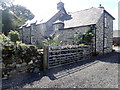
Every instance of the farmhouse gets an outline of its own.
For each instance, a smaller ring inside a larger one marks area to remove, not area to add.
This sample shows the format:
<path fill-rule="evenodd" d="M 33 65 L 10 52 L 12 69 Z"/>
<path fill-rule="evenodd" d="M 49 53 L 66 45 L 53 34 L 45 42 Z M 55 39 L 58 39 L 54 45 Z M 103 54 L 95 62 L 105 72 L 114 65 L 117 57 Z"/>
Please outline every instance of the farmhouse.
<path fill-rule="evenodd" d="M 53 16 L 49 19 L 43 22 L 37 22 L 24 25 L 20 30 L 20 33 L 22 41 L 26 43 L 33 44 L 42 44 L 42 41 L 46 38 L 54 34 L 59 35 L 59 40 L 63 42 L 62 43 L 66 44 L 70 44 L 71 45 L 75 44 L 74 35 L 75 34 L 82 34 L 86 32 L 86 30 L 89 30 L 91 26 L 97 27 L 92 31 L 96 34 L 95 35 L 93 39 L 93 46 L 95 51 L 97 52 L 97 51 L 101 53 L 107 53 L 112 51 L 113 37 L 113 20 L 115 19 L 111 14 L 106 11 L 104 7 L 100 5 L 98 8 L 92 7 L 88 9 L 83 10 L 75 12 L 71 12 L 67 13 L 64 7 L 64 3 L 63 2 L 59 2 L 57 5 L 57 8 L 58 12 Z"/>

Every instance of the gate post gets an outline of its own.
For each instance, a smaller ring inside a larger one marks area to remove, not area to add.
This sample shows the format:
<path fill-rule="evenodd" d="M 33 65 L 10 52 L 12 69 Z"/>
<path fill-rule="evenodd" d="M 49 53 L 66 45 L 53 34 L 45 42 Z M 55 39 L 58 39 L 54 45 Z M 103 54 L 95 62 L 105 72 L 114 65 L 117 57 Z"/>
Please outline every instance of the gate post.
<path fill-rule="evenodd" d="M 43 55 L 43 69 L 44 71 L 48 69 L 48 58 L 49 46 L 44 46 Z"/>

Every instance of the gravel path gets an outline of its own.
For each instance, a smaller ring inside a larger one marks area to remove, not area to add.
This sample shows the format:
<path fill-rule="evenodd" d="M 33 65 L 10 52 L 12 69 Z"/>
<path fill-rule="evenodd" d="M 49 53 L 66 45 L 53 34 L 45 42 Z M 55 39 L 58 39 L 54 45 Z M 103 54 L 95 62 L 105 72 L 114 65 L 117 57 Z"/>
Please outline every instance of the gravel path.
<path fill-rule="evenodd" d="M 118 52 L 112 52 L 112 53 L 97 57 L 89 59 L 89 60 L 79 62 L 75 63 L 52 69 L 49 70 L 45 72 L 41 72 L 41 74 L 40 75 L 31 73 L 24 73 L 16 76 L 16 77 L 8 79 L 9 80 L 3 80 L 3 88 L 118 88 L 118 78 L 119 80 L 118 73 L 118 68 L 120 57 L 120 53 Z"/>

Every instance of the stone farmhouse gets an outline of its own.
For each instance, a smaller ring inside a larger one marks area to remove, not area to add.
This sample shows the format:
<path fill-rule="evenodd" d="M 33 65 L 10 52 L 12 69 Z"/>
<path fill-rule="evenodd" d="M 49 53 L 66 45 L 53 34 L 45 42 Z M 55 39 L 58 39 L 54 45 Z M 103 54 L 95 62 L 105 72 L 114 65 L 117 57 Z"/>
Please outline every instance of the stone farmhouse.
<path fill-rule="evenodd" d="M 95 51 L 99 51 L 101 53 L 107 53 L 112 51 L 113 37 L 113 20 L 115 19 L 111 14 L 106 11 L 104 7 L 100 5 L 98 8 L 92 7 L 88 9 L 83 10 L 75 12 L 71 12 L 67 13 L 64 7 L 64 3 L 63 2 L 59 2 L 57 5 L 57 8 L 58 12 L 48 20 L 44 22 L 38 23 L 39 22 L 32 23 L 29 25 L 25 25 L 20 29 L 20 33 L 22 41 L 29 44 L 42 44 L 42 41 L 46 38 L 54 34 L 60 35 L 59 36 L 59 40 L 63 42 L 61 43 L 67 44 L 71 44 L 71 45 L 75 44 L 75 41 L 73 36 L 78 33 L 81 34 L 85 33 L 90 27 L 91 26 L 95 26 L 96 28 L 96 29 L 92 31 L 95 33 L 95 37 L 93 39 L 93 46 Z"/>

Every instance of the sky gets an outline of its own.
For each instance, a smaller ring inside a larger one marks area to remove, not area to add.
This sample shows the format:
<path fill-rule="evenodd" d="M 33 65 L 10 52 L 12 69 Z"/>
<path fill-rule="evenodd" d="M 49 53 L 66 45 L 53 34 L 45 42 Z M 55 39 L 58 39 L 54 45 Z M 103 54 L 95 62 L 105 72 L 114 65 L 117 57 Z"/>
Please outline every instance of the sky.
<path fill-rule="evenodd" d="M 82 10 L 93 7 L 99 7 L 99 4 L 103 4 L 102 5 L 113 17 L 115 17 L 113 29 L 114 27 L 114 30 L 118 30 L 118 4 L 119 0 L 60 0 L 66 5 L 64 6 L 67 12 L 74 12 Z M 45 19 L 52 17 L 57 11 L 57 3 L 61 1 L 59 0 L 15 0 L 14 3 L 15 4 L 21 5 L 24 6 L 32 12 L 35 16 L 35 18 L 33 19 L 39 20 L 39 21 L 44 19 L 47 18 Z"/>

